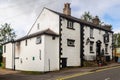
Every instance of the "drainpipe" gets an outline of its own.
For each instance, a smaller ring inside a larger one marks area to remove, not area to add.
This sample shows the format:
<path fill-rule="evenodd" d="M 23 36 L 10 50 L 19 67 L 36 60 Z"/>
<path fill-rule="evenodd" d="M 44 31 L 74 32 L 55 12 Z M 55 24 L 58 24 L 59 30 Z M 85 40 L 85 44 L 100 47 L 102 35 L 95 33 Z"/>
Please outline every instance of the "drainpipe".
<path fill-rule="evenodd" d="M 15 70 L 15 43 L 13 39 L 12 42 L 12 50 L 13 62 L 13 70 Z"/>
<path fill-rule="evenodd" d="M 48 60 L 49 72 L 50 70 L 50 59 L 48 59 Z"/>

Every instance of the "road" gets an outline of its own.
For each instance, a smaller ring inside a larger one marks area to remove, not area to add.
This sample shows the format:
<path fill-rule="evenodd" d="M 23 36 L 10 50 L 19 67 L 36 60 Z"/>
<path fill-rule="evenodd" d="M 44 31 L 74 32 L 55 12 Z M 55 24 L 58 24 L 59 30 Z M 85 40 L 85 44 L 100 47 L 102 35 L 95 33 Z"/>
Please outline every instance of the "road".
<path fill-rule="evenodd" d="M 0 80 L 120 80 L 120 66 L 114 67 L 112 67 L 108 66 L 111 68 L 106 68 L 102 67 L 104 68 L 100 67 L 103 69 L 95 68 L 97 69 L 89 68 L 78 68 L 63 70 L 56 72 L 51 72 L 40 74 L 42 73 L 38 74 L 40 73 L 36 74 L 30 74 L 22 73 L 18 71 L 14 71 L 10 70 L 0 69 Z M 97 71 L 95 70 L 98 69 Z"/>
<path fill-rule="evenodd" d="M 71 76 L 73 77 L 69 76 L 67 78 L 63 78 L 63 80 L 120 80 L 120 67 L 116 68 L 114 68 L 106 70 L 102 70 L 98 71 L 100 70 L 97 71 L 85 73 L 85 75 L 79 74 L 76 76 Z M 84 74 L 84 73 L 83 72 L 83 74 Z"/>

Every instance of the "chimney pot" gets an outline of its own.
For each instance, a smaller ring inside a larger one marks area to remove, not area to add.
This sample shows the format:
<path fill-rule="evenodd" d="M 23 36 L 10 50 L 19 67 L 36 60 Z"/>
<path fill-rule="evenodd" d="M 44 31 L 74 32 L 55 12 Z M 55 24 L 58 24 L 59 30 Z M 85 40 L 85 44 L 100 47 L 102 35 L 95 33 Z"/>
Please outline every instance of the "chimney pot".
<path fill-rule="evenodd" d="M 63 13 L 68 16 L 72 15 L 71 14 L 71 12 L 70 3 L 65 3 L 64 6 Z"/>
<path fill-rule="evenodd" d="M 95 16 L 94 20 L 93 18 L 92 21 L 95 25 L 99 25 L 100 21 L 98 17 L 99 16 Z"/>

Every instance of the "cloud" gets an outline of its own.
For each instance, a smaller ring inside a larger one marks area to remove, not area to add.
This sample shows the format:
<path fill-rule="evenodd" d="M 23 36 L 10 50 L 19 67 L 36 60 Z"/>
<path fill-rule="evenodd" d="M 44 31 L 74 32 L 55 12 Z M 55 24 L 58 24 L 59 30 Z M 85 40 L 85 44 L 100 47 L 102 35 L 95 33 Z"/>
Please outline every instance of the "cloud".
<path fill-rule="evenodd" d="M 60 11 L 61 5 L 62 3 L 63 5 L 63 1 L 49 0 L 50 1 L 46 0 L 19 0 L 21 1 L 13 0 L 8 0 L 4 1 L 0 1 L 1 4 L 2 2 L 2 5 L 0 5 L 0 16 L 1 16 L 0 20 L 0 24 L 4 24 L 6 22 L 11 24 L 11 25 L 15 30 L 18 36 L 19 37 L 20 37 L 27 34 L 27 33 L 37 17 L 41 11 L 43 7 L 47 7 L 54 10 Z"/>
<path fill-rule="evenodd" d="M 72 15 L 77 17 L 79 18 L 85 11 L 89 11 L 93 16 L 98 15 L 102 21 L 108 24 L 111 24 L 113 26 L 113 30 L 116 32 L 119 32 L 118 28 L 120 24 L 119 22 L 120 20 L 119 12 L 120 14 L 119 10 L 120 12 L 120 1 L 118 0 L 110 0 L 112 1 L 106 0 L 98 0 L 100 1 L 96 0 L 75 0 L 77 1 L 71 0 L 72 4 L 72 9 L 73 7 L 72 14 Z"/>
<path fill-rule="evenodd" d="M 10 23 L 13 28 L 14 28 L 18 35 L 19 36 L 21 36 L 26 35 L 26 34 L 29 30 L 32 25 L 37 17 L 41 11 L 43 7 L 46 7 L 59 12 L 62 12 L 63 8 L 65 2 L 69 2 L 71 3 L 72 15 L 79 18 L 85 11 L 90 11 L 91 14 L 95 16 L 96 15 L 98 15 L 102 21 L 106 22 L 104 23 L 112 24 L 115 31 L 116 26 L 118 27 L 120 24 L 118 21 L 120 18 L 119 16 L 120 2 L 119 0 L 110 0 L 112 1 L 106 0 L 74 0 L 18 0 L 0 0 L 0 24 L 2 24 L 6 22 Z"/>
<path fill-rule="evenodd" d="M 73 9 L 74 8 L 78 8 L 79 10 L 75 12 L 79 14 L 80 14 L 86 11 L 90 11 L 93 15 L 103 15 L 104 14 L 106 10 L 115 5 L 119 3 L 117 2 L 120 2 L 119 0 L 110 0 L 112 1 L 106 0 L 98 0 L 100 1 L 96 0 L 75 0 L 77 1 L 71 0 L 72 4 Z M 74 13 L 73 12 L 73 14 L 74 14 Z"/>

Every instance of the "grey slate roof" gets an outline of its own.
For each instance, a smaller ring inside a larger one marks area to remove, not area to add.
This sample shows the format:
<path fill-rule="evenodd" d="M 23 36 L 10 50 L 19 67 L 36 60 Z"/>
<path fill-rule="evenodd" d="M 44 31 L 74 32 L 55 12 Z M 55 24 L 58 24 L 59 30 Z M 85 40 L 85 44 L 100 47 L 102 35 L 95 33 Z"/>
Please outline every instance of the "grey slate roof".
<path fill-rule="evenodd" d="M 19 39 L 15 40 L 15 42 L 20 41 L 34 37 L 41 35 L 45 35 L 56 36 L 60 36 L 58 34 L 49 29 L 44 30 L 39 32 L 37 32 L 33 34 L 27 35 Z"/>
<path fill-rule="evenodd" d="M 112 32 L 114 31 L 109 30 L 106 28 L 98 25 L 98 26 L 92 23 L 93 22 L 88 22 L 78 18 L 71 16 L 66 15 L 62 13 L 51 10 L 51 9 L 46 8 L 44 9 L 48 9 L 48 10 L 53 12 L 61 16 L 62 17 L 75 21 L 82 24 L 86 25 L 90 27 L 96 28 L 110 32 L 114 33 Z"/>

